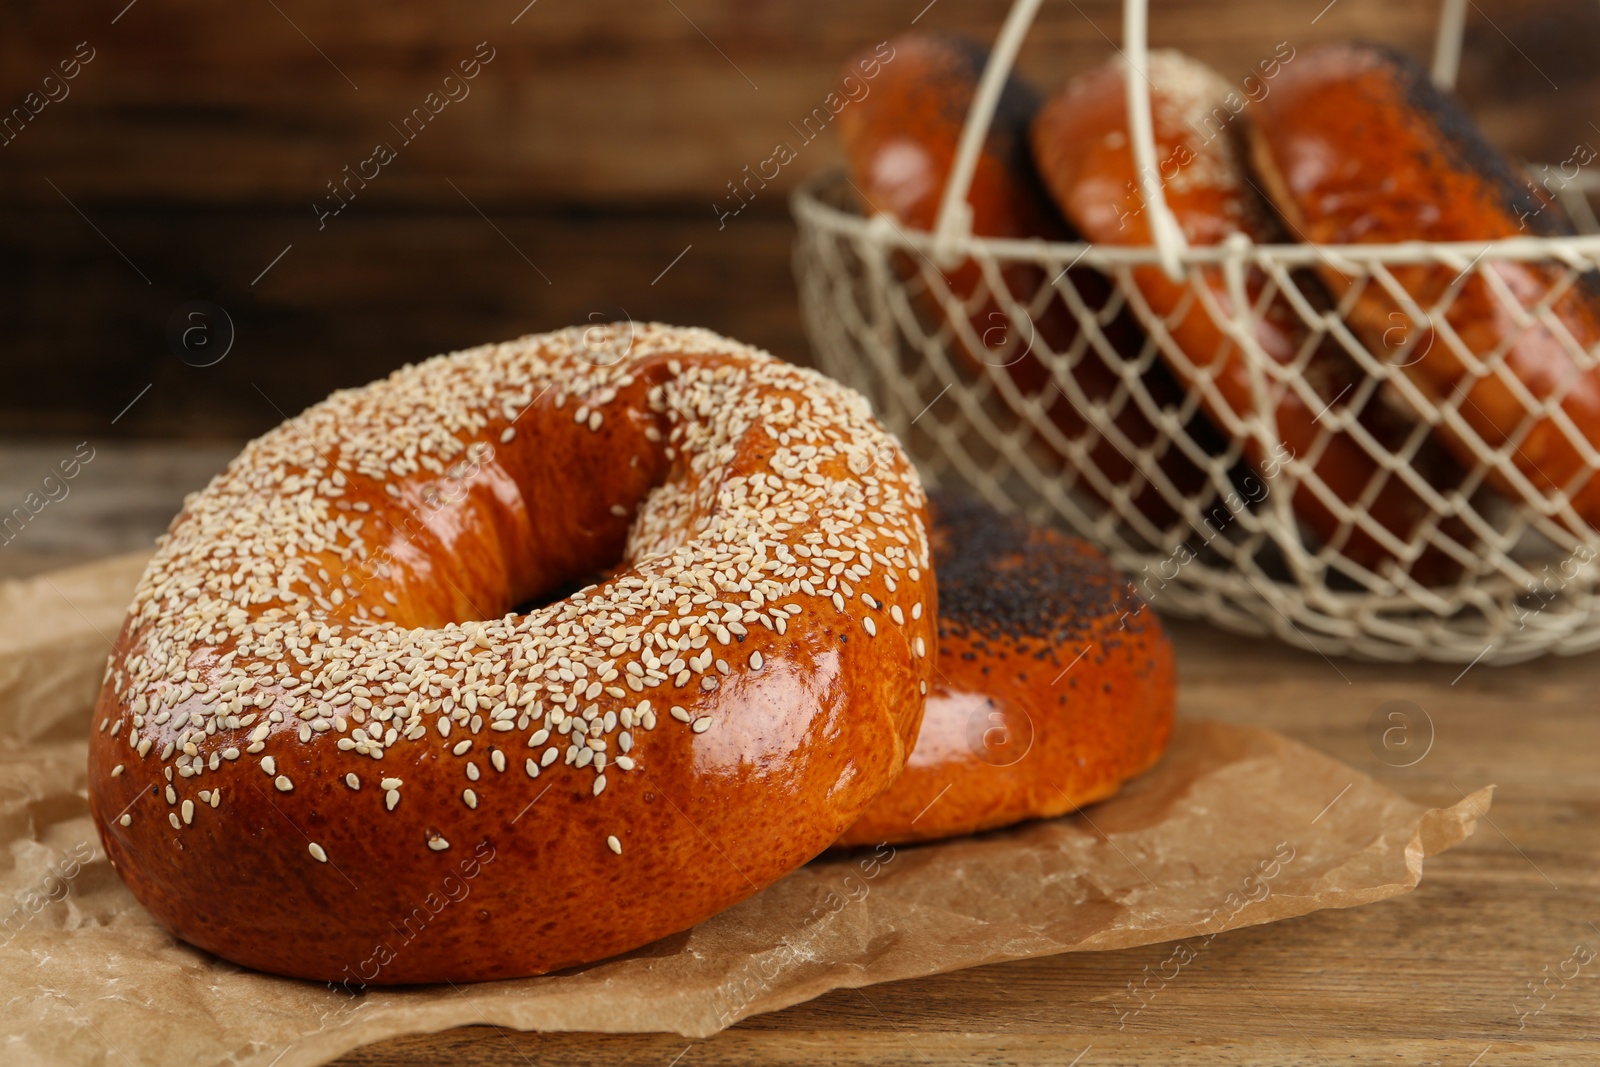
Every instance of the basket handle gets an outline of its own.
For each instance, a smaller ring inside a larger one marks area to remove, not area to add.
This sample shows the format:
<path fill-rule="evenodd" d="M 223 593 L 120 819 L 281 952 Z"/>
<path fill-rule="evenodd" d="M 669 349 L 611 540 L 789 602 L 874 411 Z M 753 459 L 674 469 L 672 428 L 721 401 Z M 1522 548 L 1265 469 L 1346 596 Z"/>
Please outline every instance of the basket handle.
<path fill-rule="evenodd" d="M 1431 78 L 1434 85 L 1443 90 L 1453 90 L 1456 82 L 1463 39 L 1467 0 L 1444 0 L 1441 8 L 1439 29 L 1436 39 Z"/>
<path fill-rule="evenodd" d="M 1156 160 L 1149 82 L 1147 75 L 1147 0 L 1123 0 L 1126 104 L 1130 140 L 1149 227 L 1163 270 L 1173 282 L 1183 279 L 1181 257 L 1188 247 L 1182 231 L 1167 204 Z"/>
<path fill-rule="evenodd" d="M 962 245 L 971 237 L 972 211 L 967 199 L 981 148 L 1017 54 L 1042 0 L 1014 0 L 984 69 L 967 116 L 947 183 L 944 188 L 934 231 L 934 260 L 946 263 L 956 260 Z M 1149 216 L 1151 233 L 1165 272 L 1176 281 L 1182 278 L 1181 256 L 1188 246 L 1166 203 L 1156 164 L 1148 82 L 1144 75 L 1147 51 L 1147 0 L 1124 0 L 1124 54 L 1130 70 L 1126 78 L 1130 134 L 1140 178 L 1140 194 Z"/>
<path fill-rule="evenodd" d="M 1019 50 L 1042 0 L 1014 0 L 987 62 L 965 121 L 955 157 L 943 193 L 934 231 L 934 258 L 940 262 L 952 262 L 961 244 L 971 237 L 972 211 L 967 197 L 983 142 L 986 137 L 1003 88 Z"/>
<path fill-rule="evenodd" d="M 972 210 L 967 198 L 979 155 L 1006 80 L 1042 0 L 1014 0 L 986 64 L 967 115 L 949 177 L 944 188 L 934 230 L 933 255 L 936 262 L 952 264 L 972 235 Z M 1124 0 L 1123 51 L 1127 72 L 1125 78 L 1129 134 L 1139 181 L 1139 193 L 1147 215 L 1151 234 L 1163 271 L 1176 282 L 1183 278 L 1182 259 L 1188 243 L 1166 202 L 1156 160 L 1149 82 L 1145 75 L 1148 53 L 1148 0 Z M 1439 88 L 1452 89 L 1457 75 L 1468 0 L 1443 0 L 1431 77 Z"/>

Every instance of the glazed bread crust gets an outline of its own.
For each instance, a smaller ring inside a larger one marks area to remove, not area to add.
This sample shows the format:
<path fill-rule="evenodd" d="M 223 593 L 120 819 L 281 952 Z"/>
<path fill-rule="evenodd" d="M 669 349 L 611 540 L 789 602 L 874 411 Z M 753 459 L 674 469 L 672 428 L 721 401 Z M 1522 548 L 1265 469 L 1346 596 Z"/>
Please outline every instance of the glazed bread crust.
<path fill-rule="evenodd" d="M 1360 392 L 1364 374 L 1330 336 L 1314 343 L 1299 315 L 1261 269 L 1249 268 L 1243 280 L 1246 300 L 1256 311 L 1254 341 L 1260 352 L 1309 385 L 1309 393 L 1269 378 L 1259 381 L 1250 356 L 1226 328 L 1235 302 L 1221 266 L 1192 267 L 1187 278 L 1174 282 L 1157 266 L 1133 268 L 1130 278 L 1153 313 L 1161 318 L 1183 361 L 1163 352 L 1175 376 L 1200 392 L 1206 410 L 1218 424 L 1239 435 L 1264 414 L 1279 440 L 1267 442 L 1252 434 L 1242 444 L 1255 472 L 1269 476 L 1297 459 L 1312 465 L 1325 490 L 1351 513 L 1367 512 L 1387 537 L 1341 515 L 1321 493 L 1302 483 L 1291 497 L 1295 512 L 1323 545 L 1380 574 L 1398 559 L 1426 585 L 1458 574 L 1459 566 L 1438 550 L 1417 543 L 1434 518 L 1427 502 L 1400 474 L 1383 468 L 1348 431 L 1326 436 L 1326 428 L 1344 416 L 1390 451 L 1402 451 L 1414 426 L 1373 401 L 1354 415 L 1341 413 Z M 1258 243 L 1283 241 L 1284 233 L 1246 171 L 1242 128 L 1252 111 L 1232 119 L 1224 103 L 1232 87 L 1209 67 L 1176 51 L 1157 51 L 1148 58 L 1156 154 L 1168 205 L 1191 245 L 1216 245 L 1239 233 Z M 1093 242 L 1114 245 L 1148 245 L 1152 234 L 1136 185 L 1137 172 L 1128 133 L 1123 69 L 1119 60 L 1078 76 L 1044 106 L 1034 123 L 1031 140 L 1040 169 L 1061 211 Z M 1307 273 L 1298 283 L 1315 306 L 1327 303 L 1315 278 Z M 1442 487 L 1454 474 L 1430 456 L 1427 470 Z M 1270 409 L 1259 413 L 1261 392 L 1268 392 Z M 1280 80 L 1299 63 L 1280 67 Z"/>
<path fill-rule="evenodd" d="M 610 956 L 686 928 L 755 892 L 826 848 L 899 773 L 917 730 L 932 664 L 936 605 L 918 479 L 858 396 L 831 381 L 705 331 L 625 324 L 605 332 L 570 330 L 440 357 L 317 405 L 254 442 L 177 516 L 140 584 L 93 714 L 89 800 L 109 858 L 140 902 L 177 937 L 250 968 L 355 985 L 474 980 L 533 974 Z M 608 578 L 519 615 L 514 607 L 610 567 Z"/>
<path fill-rule="evenodd" d="M 1346 319 L 1371 352 L 1389 353 L 1399 337 L 1407 342 L 1392 361 L 1439 410 L 1443 441 L 1468 468 L 1491 462 L 1490 481 L 1515 499 L 1565 494 L 1571 506 L 1558 516 L 1574 529 L 1600 528 L 1600 482 L 1584 453 L 1600 444 L 1600 371 L 1592 354 L 1600 339 L 1600 318 L 1593 275 L 1568 283 L 1565 266 L 1537 260 L 1490 260 L 1469 272 L 1450 264 L 1393 265 L 1390 272 L 1412 307 L 1374 281 L 1346 300 L 1353 280 L 1324 265 L 1318 269 L 1330 292 L 1351 305 Z M 1281 76 L 1255 113 L 1251 153 L 1263 187 L 1286 219 L 1308 240 L 1333 244 L 1474 241 L 1571 233 L 1557 205 L 1539 201 L 1505 157 L 1488 143 L 1455 99 L 1435 89 L 1417 63 L 1387 48 L 1353 43 L 1308 48 Z M 1464 359 L 1446 332 L 1470 354 Z M 1474 436 L 1497 454 L 1475 447 Z"/>
<path fill-rule="evenodd" d="M 1123 782 L 1154 765 L 1167 744 L 1175 711 L 1175 673 L 1172 649 L 1157 617 L 1102 555 L 1086 543 L 961 497 L 938 493 L 932 501 L 934 558 L 940 596 L 938 669 L 915 748 L 904 773 L 841 839 L 841 846 L 933 840 L 1061 814 L 1115 794 Z"/>
<path fill-rule="evenodd" d="M 1026 263 L 1006 263 L 995 268 L 1008 292 L 1002 298 L 986 269 L 973 259 L 938 266 L 919 255 L 897 255 L 896 264 L 936 331 L 955 330 L 953 350 L 971 373 L 989 377 L 1010 403 L 1036 400 L 1057 436 L 1044 440 L 1064 457 L 1071 455 L 1068 442 L 1081 444 L 1090 458 L 1086 466 L 1105 477 L 1075 473 L 1077 487 L 1104 500 L 1115 493 L 1106 480 L 1133 488 L 1133 505 L 1156 526 L 1170 526 L 1179 513 L 1148 481 L 1164 479 L 1183 497 L 1202 500 L 1209 496 L 1204 472 L 1180 449 L 1158 447 L 1162 433 L 1138 404 L 1128 399 L 1119 360 L 1135 357 L 1144 341 L 1127 310 L 1118 311 L 1108 280 L 1096 270 L 1071 266 L 1064 274 L 1084 312 L 1097 316 L 1100 339 L 1084 345 L 1077 317 L 1063 295 L 1036 296 L 1060 271 Z M 968 112 L 988 55 L 982 46 L 956 35 L 915 32 L 893 39 L 894 60 L 884 65 L 868 95 L 840 112 L 839 126 L 851 180 L 868 214 L 890 216 L 907 229 L 932 230 Z M 1039 106 L 1035 91 L 1014 75 L 1006 82 L 978 159 L 968 195 L 974 234 L 987 237 L 1068 240 L 1073 236 L 1048 196 L 1030 157 L 1028 130 Z M 1179 408 L 1183 396 L 1164 368 L 1156 364 L 1141 374 L 1143 387 L 1164 407 Z M 1157 470 L 1135 472 L 1129 445 L 1154 451 Z M 1090 406 L 1110 409 L 1115 428 L 1104 433 L 1084 416 Z M 1040 354 L 1077 352 L 1067 370 L 1056 370 Z M 1214 437 L 1212 428 L 1195 426 L 1196 432 Z M 944 290 L 959 306 L 941 300 Z"/>

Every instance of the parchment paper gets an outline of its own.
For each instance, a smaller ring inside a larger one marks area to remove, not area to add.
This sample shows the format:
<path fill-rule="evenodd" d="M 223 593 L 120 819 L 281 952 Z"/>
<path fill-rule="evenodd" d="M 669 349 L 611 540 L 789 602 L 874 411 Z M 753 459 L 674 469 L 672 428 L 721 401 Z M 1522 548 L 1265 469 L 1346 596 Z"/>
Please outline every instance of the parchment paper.
<path fill-rule="evenodd" d="M 350 1048 L 395 1035 L 484 1022 L 529 1030 L 664 1031 L 704 1037 L 748 1015 L 794 1004 L 827 991 L 1035 955 L 1173 941 L 1177 967 L 1223 930 L 1383 899 L 1416 887 L 1426 857 L 1463 841 L 1490 803 L 1490 787 L 1449 808 L 1424 810 L 1346 766 L 1268 731 L 1204 721 L 1182 721 L 1162 763 L 1118 797 L 1083 814 L 937 845 L 862 851 L 820 859 L 721 916 L 624 957 L 552 976 L 471 986 L 376 990 L 355 996 L 320 985 L 250 973 L 175 941 L 143 913 L 106 863 L 86 811 L 84 736 L 107 653 L 145 558 L 137 555 L 0 586 L 0 1057 L 6 1064 L 253 1065 L 280 1067 L 322 1063 Z"/>

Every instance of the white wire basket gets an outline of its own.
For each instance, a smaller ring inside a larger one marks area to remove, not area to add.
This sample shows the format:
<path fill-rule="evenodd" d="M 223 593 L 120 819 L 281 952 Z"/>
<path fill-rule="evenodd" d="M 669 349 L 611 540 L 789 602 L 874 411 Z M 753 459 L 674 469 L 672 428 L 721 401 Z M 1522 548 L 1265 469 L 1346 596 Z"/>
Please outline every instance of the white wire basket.
<path fill-rule="evenodd" d="M 1240 634 L 1269 634 L 1319 653 L 1396 661 L 1506 662 L 1600 648 L 1600 536 L 1574 512 L 1568 494 L 1534 486 L 1513 461 L 1516 439 L 1496 449 L 1472 432 L 1456 405 L 1432 401 L 1411 383 L 1391 354 L 1369 352 L 1343 320 L 1350 301 L 1332 305 L 1305 291 L 1305 269 L 1329 261 L 1354 280 L 1350 292 L 1383 285 L 1415 323 L 1439 323 L 1467 280 L 1479 275 L 1519 321 L 1539 322 L 1550 302 L 1525 307 L 1494 281 L 1497 263 L 1536 263 L 1562 292 L 1600 267 L 1600 244 L 1584 181 L 1570 182 L 1559 195 L 1579 235 L 1445 244 L 1362 245 L 1254 244 L 1241 235 L 1222 245 L 1187 248 L 1155 176 L 1148 84 L 1126 77 L 1131 137 L 1155 242 L 1148 248 L 973 237 L 966 195 L 1002 87 L 1040 0 L 1016 0 L 979 81 L 933 232 L 907 230 L 885 215 L 865 218 L 844 175 L 831 173 L 804 185 L 791 198 L 799 229 L 794 262 L 808 332 L 822 370 L 864 392 L 931 484 L 964 486 L 1002 509 L 1066 527 L 1105 549 L 1153 607 L 1176 616 L 1201 618 Z M 1286 390 L 1322 407 L 1299 362 L 1275 362 L 1255 344 L 1251 302 L 1237 288 L 1233 335 L 1248 363 L 1255 404 L 1234 418 L 1217 418 L 1203 370 L 1192 364 L 1132 280 L 1132 270 L 1153 265 L 1203 295 L 1202 269 L 1237 286 L 1248 270 L 1265 276 L 1269 296 L 1294 308 L 1315 346 L 1335 342 L 1360 370 L 1342 408 L 1319 420 L 1311 444 L 1264 473 L 1244 460 L 1281 453 L 1274 413 Z M 1316 458 L 1342 435 L 1373 459 L 1378 474 L 1353 503 L 1345 503 L 1319 477 Z M 1403 543 L 1365 509 L 1390 480 L 1425 502 L 1431 517 Z M 1428 307 L 1410 300 L 1394 271 L 1414 265 L 1443 265 L 1461 281 Z M 1435 82 L 1453 82 L 1466 0 L 1446 0 L 1433 68 Z M 997 310 L 1025 346 L 1005 360 L 974 360 L 970 353 L 988 351 L 974 317 Z M 1527 423 L 1556 414 L 1574 448 L 1600 471 L 1597 450 L 1558 411 L 1564 392 L 1528 401 Z M 1431 468 L 1441 426 L 1468 443 L 1476 460 L 1441 479 Z M 1338 517 L 1338 534 L 1318 538 L 1303 527 L 1290 503 L 1307 490 Z M 1371 406 L 1400 403 L 1416 416 L 1405 432 L 1385 437 L 1368 432 L 1360 415 Z M 1144 0 L 1126 0 L 1123 51 L 1134 70 L 1145 69 Z M 1450 329 L 1438 329 L 1434 343 L 1457 346 L 1456 358 L 1509 381 L 1501 352 L 1472 353 Z M 1035 323 L 1065 311 L 1078 325 L 1058 350 Z M 1392 558 L 1374 567 L 1343 550 L 1358 535 L 1382 544 Z M 956 263 L 975 266 L 976 286 L 953 287 L 946 271 Z M 1597 364 L 1596 352 L 1575 349 L 1571 357 L 1585 374 Z M 1077 413 L 1071 426 L 1052 414 L 1063 396 Z"/>

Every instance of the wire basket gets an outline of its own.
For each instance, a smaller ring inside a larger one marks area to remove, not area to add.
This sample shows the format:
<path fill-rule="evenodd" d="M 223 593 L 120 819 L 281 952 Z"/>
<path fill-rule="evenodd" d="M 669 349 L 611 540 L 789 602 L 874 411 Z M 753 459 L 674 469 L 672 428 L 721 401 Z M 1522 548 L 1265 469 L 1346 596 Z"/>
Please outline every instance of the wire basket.
<path fill-rule="evenodd" d="M 1131 138 L 1156 243 L 1143 248 L 973 237 L 965 197 L 996 100 L 1040 0 L 1017 0 L 978 85 L 933 232 L 905 231 L 886 215 L 864 218 L 842 173 L 827 174 L 798 188 L 791 201 L 800 228 L 794 263 L 808 332 L 822 370 L 865 393 L 931 484 L 963 485 L 1000 508 L 1067 527 L 1106 550 L 1153 608 L 1178 616 L 1203 618 L 1238 634 L 1269 634 L 1318 653 L 1397 661 L 1506 662 L 1600 648 L 1600 536 L 1573 511 L 1569 496 L 1533 485 L 1513 461 L 1516 439 L 1496 449 L 1471 430 L 1457 402 L 1435 402 L 1411 384 L 1394 352 L 1369 352 L 1344 320 L 1354 296 L 1379 285 L 1404 309 L 1403 323 L 1444 323 L 1451 303 L 1476 276 L 1517 321 L 1549 326 L 1551 297 L 1528 307 L 1497 281 L 1500 264 L 1538 264 L 1561 293 L 1600 267 L 1600 239 L 1580 181 L 1562 191 L 1563 202 L 1582 233 L 1573 237 L 1521 237 L 1487 242 L 1338 246 L 1254 244 L 1240 234 L 1218 246 L 1187 248 L 1156 181 L 1147 84 L 1127 77 Z M 1231 331 L 1247 361 L 1254 403 L 1234 418 L 1217 418 L 1204 369 L 1191 363 L 1132 279 L 1133 270 L 1155 266 L 1192 287 L 1196 300 L 1207 300 L 1202 271 L 1220 272 L 1234 291 Z M 1274 414 L 1286 391 L 1297 391 L 1313 411 L 1324 405 L 1299 363 L 1279 363 L 1260 350 L 1240 278 L 1259 270 L 1270 298 L 1293 308 L 1309 337 L 1305 350 L 1335 342 L 1360 370 L 1354 390 L 1320 418 L 1309 446 L 1285 454 Z M 1319 476 L 1316 459 L 1340 437 L 1359 446 L 1377 470 L 1364 491 L 1347 504 Z M 1391 479 L 1426 502 L 1431 517 L 1402 542 L 1366 511 Z M 1394 274 L 1417 264 L 1448 268 L 1458 281 L 1427 307 L 1416 305 Z M 1434 80 L 1453 81 L 1464 2 L 1448 0 L 1441 26 Z M 1527 424 L 1553 415 L 1591 469 L 1600 470 L 1596 449 L 1558 412 L 1564 393 L 1527 401 Z M 1510 381 L 1503 352 L 1472 352 L 1450 328 L 1428 334 L 1469 366 Z M 1476 460 L 1441 480 L 1429 469 L 1441 427 L 1468 444 Z M 1306 270 L 1316 262 L 1333 263 L 1353 281 L 1347 296 L 1332 306 L 1306 283 Z M 1309 491 L 1338 518 L 1336 534 L 1313 538 L 1290 505 Z M 1123 49 L 1135 70 L 1145 63 L 1144 3 L 1127 0 Z M 979 335 L 984 311 L 1020 338 L 1003 361 L 971 358 L 994 348 Z M 1408 429 L 1386 437 L 1368 432 L 1361 413 L 1386 405 L 1410 412 Z M 1344 549 L 1358 535 L 1380 542 L 1392 558 L 1383 566 L 1367 566 Z M 1040 320 L 1069 313 L 1078 327 L 1056 348 Z M 978 283 L 956 291 L 945 272 L 954 263 L 972 264 Z M 1584 373 L 1595 366 L 1597 354 L 1573 343 L 1572 358 Z M 1424 578 L 1425 559 L 1448 562 L 1446 580 Z M 1053 414 L 1063 397 L 1077 415 L 1068 425 Z M 1023 357 L 1034 373 L 1014 373 Z"/>

